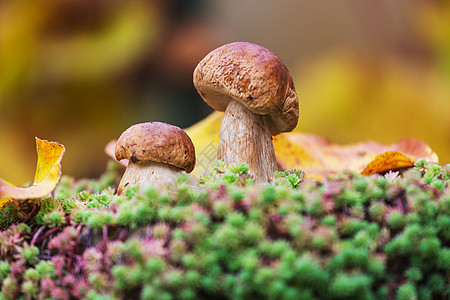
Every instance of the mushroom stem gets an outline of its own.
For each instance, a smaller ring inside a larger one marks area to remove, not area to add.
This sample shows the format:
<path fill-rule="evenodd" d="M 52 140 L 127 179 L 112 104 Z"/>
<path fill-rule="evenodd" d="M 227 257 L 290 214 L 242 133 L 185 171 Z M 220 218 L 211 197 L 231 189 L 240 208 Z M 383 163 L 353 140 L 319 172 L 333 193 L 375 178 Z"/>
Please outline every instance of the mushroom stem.
<path fill-rule="evenodd" d="M 271 180 L 274 172 L 278 170 L 275 154 L 272 142 L 271 134 L 267 126 L 267 116 L 254 114 L 246 107 L 237 101 L 231 100 L 225 112 L 222 120 L 218 151 L 218 159 L 227 162 L 246 163 L 249 167 L 249 173 L 254 177 L 256 182 L 267 182 Z"/>
<path fill-rule="evenodd" d="M 181 169 L 170 164 L 158 162 L 132 163 L 134 162 L 130 161 L 123 175 L 118 187 L 117 194 L 121 195 L 124 189 L 129 185 L 147 185 L 151 184 L 156 186 L 170 183 L 176 177 L 181 174 Z"/>

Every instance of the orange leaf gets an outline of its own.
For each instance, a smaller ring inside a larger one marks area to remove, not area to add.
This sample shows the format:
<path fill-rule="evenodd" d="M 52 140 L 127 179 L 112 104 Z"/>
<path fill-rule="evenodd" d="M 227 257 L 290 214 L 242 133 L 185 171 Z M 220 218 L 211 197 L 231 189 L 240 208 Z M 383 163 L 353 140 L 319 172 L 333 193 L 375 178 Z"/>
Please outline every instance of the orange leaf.
<path fill-rule="evenodd" d="M 425 158 L 434 162 L 438 161 L 437 155 L 422 141 L 411 139 L 405 139 L 396 144 L 389 145 L 385 145 L 371 141 L 367 141 L 355 144 L 339 145 L 331 142 L 322 137 L 316 135 L 300 133 L 286 133 L 274 137 L 274 146 L 279 166 L 284 169 L 300 169 L 304 171 L 309 178 L 315 179 L 321 181 L 326 177 L 337 173 L 344 170 L 348 170 L 356 172 L 360 172 L 366 168 L 380 154 L 389 151 L 395 151 L 407 157 L 413 162 L 419 158 Z M 400 168 L 402 161 L 399 156 L 392 157 L 389 155 L 377 159 L 377 163 L 384 164 L 387 169 L 382 171 L 377 171 L 374 167 L 374 172 L 382 172 Z M 285 145 L 294 145 L 295 151 L 288 151 Z M 381 163 L 382 158 L 393 159 L 384 163 Z M 403 164 L 406 167 L 412 164 L 407 165 Z M 398 157 L 397 161 L 394 157 Z"/>
<path fill-rule="evenodd" d="M 364 169 L 381 153 L 388 151 L 396 151 L 405 155 L 413 161 L 417 158 L 425 158 L 434 162 L 438 161 L 437 155 L 422 141 L 411 139 L 405 139 L 396 144 L 384 145 L 371 141 L 345 145 L 337 145 L 320 136 L 296 132 L 277 135 L 273 137 L 273 143 L 278 165 L 282 170 L 293 169 L 299 169 L 304 171 L 309 178 L 321 181 L 326 177 L 344 170 L 359 172 Z M 192 140 L 196 149 L 197 161 L 193 174 L 197 176 L 207 169 L 211 167 L 216 159 L 221 123 L 223 113 L 214 112 L 206 118 L 186 129 L 186 131 Z M 392 161 L 381 163 L 379 157 L 376 163 L 384 164 L 389 167 L 400 165 L 401 159 L 396 160 L 390 156 L 386 158 L 392 158 Z M 111 157 L 115 159 L 114 153 L 115 141 L 111 141 L 104 150 Z"/>
<path fill-rule="evenodd" d="M 61 166 L 60 164 L 65 150 L 64 146 L 58 143 L 36 138 L 36 145 L 38 158 L 34 182 L 30 187 L 17 187 L 1 179 L 0 180 L 0 207 L 11 199 L 30 199 L 39 198 L 47 195 L 54 189 L 60 178 L 61 174 Z"/>
<path fill-rule="evenodd" d="M 196 157 L 196 166 L 192 173 L 194 176 L 199 176 L 212 167 L 217 158 L 217 154 L 219 141 L 219 137 L 223 114 L 222 112 L 215 111 L 205 118 L 185 130 L 190 137 L 195 147 Z"/>
<path fill-rule="evenodd" d="M 303 145 L 296 143 L 291 139 L 290 139 L 288 134 L 280 134 L 273 137 L 273 142 L 275 153 L 277 158 L 277 162 L 282 169 L 298 169 L 299 166 L 319 167 L 322 163 L 308 151 L 306 149 Z"/>
<path fill-rule="evenodd" d="M 370 175 L 372 174 L 385 172 L 391 170 L 395 170 L 408 167 L 413 167 L 416 160 L 414 157 L 406 155 L 403 153 L 396 151 L 387 151 L 387 152 L 377 155 L 373 161 L 372 160 L 360 174 L 366 175 Z"/>

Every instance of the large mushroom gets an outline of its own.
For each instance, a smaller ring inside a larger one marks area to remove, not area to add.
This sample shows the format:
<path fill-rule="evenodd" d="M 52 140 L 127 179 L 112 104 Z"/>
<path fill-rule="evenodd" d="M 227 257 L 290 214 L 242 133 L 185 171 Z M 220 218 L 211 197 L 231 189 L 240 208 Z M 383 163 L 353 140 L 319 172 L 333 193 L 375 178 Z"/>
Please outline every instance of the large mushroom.
<path fill-rule="evenodd" d="M 160 185 L 169 183 L 183 171 L 189 173 L 194 169 L 195 163 L 195 151 L 194 146 L 190 138 L 183 130 L 176 126 L 158 122 L 149 122 L 137 124 L 132 126 L 122 133 L 117 142 L 115 150 L 115 155 L 117 160 L 128 159 L 129 163 L 121 180 L 117 192 L 118 195 L 122 194 L 125 187 L 129 185 Z"/>
<path fill-rule="evenodd" d="M 271 136 L 284 132 L 292 131 L 297 125 L 299 112 L 298 101 L 293 81 L 286 67 L 280 58 L 266 48 L 248 42 L 237 42 L 222 46 L 214 50 L 201 60 L 194 71 L 193 82 L 198 92 L 207 104 L 219 111 L 225 111 L 222 121 L 217 158 L 226 162 L 243 162 L 249 164 L 249 173 L 254 176 L 257 182 L 269 182 L 274 172 L 278 170 Z"/>

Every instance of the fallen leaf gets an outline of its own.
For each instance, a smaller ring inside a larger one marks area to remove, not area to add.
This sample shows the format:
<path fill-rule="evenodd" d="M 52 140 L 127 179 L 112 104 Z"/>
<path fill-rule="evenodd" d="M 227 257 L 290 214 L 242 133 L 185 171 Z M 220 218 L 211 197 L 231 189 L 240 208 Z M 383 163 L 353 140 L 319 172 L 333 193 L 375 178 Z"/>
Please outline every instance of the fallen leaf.
<path fill-rule="evenodd" d="M 289 169 L 295 169 L 289 166 L 298 166 L 300 165 L 313 167 L 317 167 L 321 165 L 321 162 L 306 150 L 304 146 L 296 143 L 290 139 L 288 134 L 281 134 L 273 137 L 273 143 L 278 163 L 284 170 Z"/>
<path fill-rule="evenodd" d="M 377 155 L 373 161 L 372 160 L 360 174 L 366 175 L 370 175 L 372 174 L 385 172 L 391 170 L 395 170 L 409 167 L 413 167 L 416 160 L 414 157 L 405 154 L 401 152 L 395 151 L 388 151 L 381 154 Z"/>
<path fill-rule="evenodd" d="M 212 167 L 217 158 L 220 129 L 222 120 L 223 113 L 221 112 L 215 111 L 205 118 L 185 130 L 191 139 L 194 145 L 196 154 L 196 165 L 192 173 L 196 176 L 200 176 L 203 172 Z"/>
<path fill-rule="evenodd" d="M 422 141 L 413 139 L 405 139 L 395 144 L 385 145 L 371 141 L 345 145 L 338 145 L 318 135 L 294 132 L 280 134 L 273 137 L 273 143 L 278 165 L 282 170 L 295 169 L 303 170 L 309 178 L 321 181 L 327 176 L 335 174 L 343 170 L 349 170 L 361 173 L 373 160 L 379 164 L 379 169 L 373 169 L 374 172 L 381 172 L 398 169 L 400 165 L 406 166 L 401 159 L 402 155 L 413 161 L 417 158 L 425 158 L 434 162 L 438 161 L 437 155 Z M 186 129 L 196 148 L 197 160 L 197 165 L 193 173 L 198 176 L 205 170 L 211 167 L 216 159 L 217 149 L 219 139 L 221 120 L 224 113 L 214 112 L 201 121 Z M 376 156 L 388 151 L 396 151 L 400 155 L 392 156 Z M 384 159 L 390 159 L 390 161 L 384 161 L 384 169 L 380 170 Z"/>
<path fill-rule="evenodd" d="M 272 138 L 278 165 L 281 170 L 299 169 L 305 172 L 309 178 L 321 181 L 328 176 L 336 174 L 341 171 L 346 170 L 361 172 L 369 167 L 372 173 L 383 172 L 413 165 L 415 159 L 425 158 L 433 162 L 439 161 L 437 156 L 423 141 L 412 139 L 404 139 L 395 144 L 385 145 L 372 141 L 343 145 L 336 144 L 318 135 L 295 132 L 278 134 Z M 216 160 L 221 122 L 223 113 L 213 112 L 209 116 L 185 130 L 192 140 L 196 149 L 196 156 L 197 162 L 193 174 L 198 176 L 211 167 Z M 114 159 L 115 141 L 111 141 L 105 149 L 106 154 Z"/>
<path fill-rule="evenodd" d="M 346 170 L 361 172 L 372 162 L 380 166 L 385 165 L 382 169 L 373 168 L 373 172 L 383 172 L 398 169 L 402 162 L 403 155 L 412 161 L 421 158 L 425 158 L 433 162 L 438 162 L 438 157 L 426 144 L 421 141 L 413 139 L 405 139 L 395 144 L 385 145 L 372 141 L 368 141 L 352 144 L 343 145 L 335 144 L 319 135 L 296 133 L 281 134 L 274 137 L 274 146 L 278 164 L 283 169 L 300 169 L 304 171 L 309 178 L 315 179 L 321 181 L 329 175 L 333 175 L 341 171 Z M 302 157 L 311 157 L 314 159 L 297 159 L 291 157 L 295 153 L 284 153 L 284 149 L 279 147 L 279 140 L 288 140 L 281 143 L 288 142 L 298 149 L 297 151 L 306 152 Z M 391 151 L 402 154 L 401 155 L 388 155 L 376 156 Z M 383 162 L 383 159 L 388 160 Z"/>
<path fill-rule="evenodd" d="M 61 161 L 65 150 L 64 146 L 58 143 L 36 138 L 36 145 L 38 158 L 34 182 L 30 187 L 17 187 L 12 184 L 0 179 L 0 207 L 11 199 L 31 199 L 43 197 L 49 194 L 54 189 L 60 178 L 61 174 Z"/>

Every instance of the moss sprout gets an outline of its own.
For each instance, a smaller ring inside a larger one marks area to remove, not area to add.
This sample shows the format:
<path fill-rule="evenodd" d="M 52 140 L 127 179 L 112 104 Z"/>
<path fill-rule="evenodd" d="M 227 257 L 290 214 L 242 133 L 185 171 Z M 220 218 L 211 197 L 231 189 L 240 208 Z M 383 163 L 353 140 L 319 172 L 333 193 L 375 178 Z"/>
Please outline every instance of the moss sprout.
<path fill-rule="evenodd" d="M 397 292 L 396 299 L 398 300 L 417 299 L 417 293 L 416 288 L 414 284 L 410 282 L 408 282 L 400 286 Z"/>

